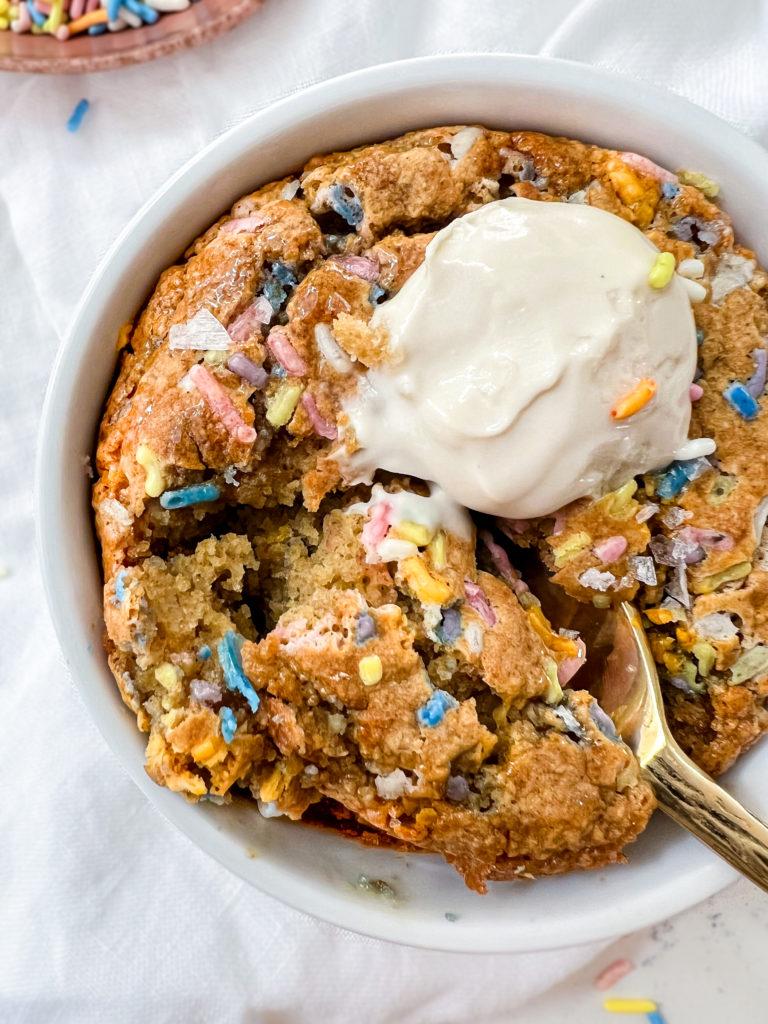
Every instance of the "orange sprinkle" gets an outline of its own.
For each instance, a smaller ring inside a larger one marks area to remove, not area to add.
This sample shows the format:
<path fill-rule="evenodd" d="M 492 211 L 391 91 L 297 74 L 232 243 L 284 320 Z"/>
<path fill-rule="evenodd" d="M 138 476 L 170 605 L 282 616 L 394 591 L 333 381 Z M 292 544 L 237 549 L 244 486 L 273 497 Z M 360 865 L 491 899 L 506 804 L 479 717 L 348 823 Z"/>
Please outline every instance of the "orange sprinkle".
<path fill-rule="evenodd" d="M 98 8 L 68 23 L 66 27 L 68 30 L 68 35 L 73 35 L 85 31 L 92 26 L 108 22 L 108 16 L 106 8 Z"/>
<path fill-rule="evenodd" d="M 625 419 L 635 414 L 647 404 L 652 399 L 656 392 L 656 381 L 651 378 L 644 378 L 630 391 L 615 403 L 611 410 L 611 416 L 615 419 Z"/>

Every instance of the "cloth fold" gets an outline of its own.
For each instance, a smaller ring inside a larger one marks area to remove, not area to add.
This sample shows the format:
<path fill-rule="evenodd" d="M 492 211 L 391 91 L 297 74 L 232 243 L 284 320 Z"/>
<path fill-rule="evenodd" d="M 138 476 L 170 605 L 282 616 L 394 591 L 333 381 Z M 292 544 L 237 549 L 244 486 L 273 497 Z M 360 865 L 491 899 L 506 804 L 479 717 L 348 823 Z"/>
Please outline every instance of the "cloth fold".
<path fill-rule="evenodd" d="M 116 233 L 170 173 L 222 131 L 254 110 L 311 82 L 374 63 L 435 52 L 538 52 L 590 62 L 675 90 L 720 114 L 760 140 L 768 139 L 768 67 L 763 56 L 768 14 L 760 0 L 723 5 L 716 0 L 648 1 L 640 6 L 630 0 L 515 0 L 419 0 L 270 0 L 244 27 L 208 46 L 144 66 L 90 77 L 2 76 L 3 102 L 0 118 L 0 292 L 3 330 L 0 345 L 0 563 L 9 573 L 0 583 L 0 708 L 6 776 L 0 795 L 4 927 L 0 933 L 0 1018 L 5 1022 L 248 1022 L 252 1024 L 344 1024 L 352 1018 L 382 1024 L 493 1024 L 520 1019 L 524 1003 L 585 965 L 602 946 L 499 957 L 429 953 L 369 940 L 312 920 L 250 889 L 191 845 L 158 815 L 123 773 L 69 685 L 48 619 L 33 551 L 32 486 L 35 437 L 46 376 L 79 294 Z M 66 120 L 81 96 L 92 104 L 77 135 L 66 132 Z"/>

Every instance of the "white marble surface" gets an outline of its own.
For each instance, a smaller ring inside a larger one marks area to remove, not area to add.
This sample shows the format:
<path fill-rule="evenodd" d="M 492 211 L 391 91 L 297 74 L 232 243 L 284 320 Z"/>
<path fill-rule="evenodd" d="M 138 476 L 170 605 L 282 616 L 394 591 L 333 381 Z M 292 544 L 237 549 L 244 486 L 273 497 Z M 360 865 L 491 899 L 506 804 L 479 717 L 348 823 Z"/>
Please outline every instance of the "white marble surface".
<path fill-rule="evenodd" d="M 610 1015 L 601 1008 L 606 994 L 630 998 L 651 998 L 657 1002 L 667 1024 L 760 1024 L 768 1019 L 768 971 L 762 965 L 768 921 L 768 896 L 746 881 L 739 881 L 711 899 L 654 927 L 622 937 L 587 965 L 508 1018 L 526 1024 L 592 1024 L 596 1022 L 640 1022 L 643 1017 Z M 594 978 L 609 964 L 619 958 L 627 958 L 636 966 L 608 994 L 595 989 Z"/>

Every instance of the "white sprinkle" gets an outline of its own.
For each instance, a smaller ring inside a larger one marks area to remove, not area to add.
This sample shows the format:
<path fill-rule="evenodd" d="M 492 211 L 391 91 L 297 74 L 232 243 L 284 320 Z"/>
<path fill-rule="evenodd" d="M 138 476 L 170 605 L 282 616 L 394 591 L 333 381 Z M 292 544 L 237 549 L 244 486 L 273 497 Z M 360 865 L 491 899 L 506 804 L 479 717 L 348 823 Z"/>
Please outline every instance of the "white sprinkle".
<path fill-rule="evenodd" d="M 280 198 L 284 200 L 292 200 L 297 194 L 300 187 L 300 182 L 298 178 L 286 183 L 281 192 Z"/>
<path fill-rule="evenodd" d="M 469 151 L 477 140 L 483 136 L 483 130 L 476 127 L 465 127 L 456 133 L 450 141 L 451 152 L 455 162 L 460 161 Z"/>
<path fill-rule="evenodd" d="M 716 449 L 716 444 L 714 440 L 710 438 L 698 438 L 688 440 L 679 448 L 674 452 L 674 459 L 680 461 L 687 461 L 706 457 L 714 453 Z"/>
<path fill-rule="evenodd" d="M 698 282 L 689 279 L 685 277 L 680 278 L 685 287 L 689 298 L 692 303 L 698 303 L 704 301 L 707 295 L 706 288 Z"/>
<path fill-rule="evenodd" d="M 691 279 L 699 279 L 704 276 L 705 266 L 702 260 L 695 258 L 681 260 L 677 268 L 677 273 L 684 278 Z"/>
<path fill-rule="evenodd" d="M 418 555 L 418 549 L 417 545 L 409 541 L 395 538 L 386 538 L 379 543 L 376 550 L 382 562 L 398 561 Z"/>
<path fill-rule="evenodd" d="M 315 776 L 319 774 L 319 768 L 315 765 L 311 764 L 304 767 L 304 773 L 308 776 Z"/>
<path fill-rule="evenodd" d="M 316 324 L 314 331 L 316 344 L 323 357 L 338 373 L 347 374 L 352 370 L 354 364 L 338 344 L 332 333 L 331 329 L 325 324 Z"/>

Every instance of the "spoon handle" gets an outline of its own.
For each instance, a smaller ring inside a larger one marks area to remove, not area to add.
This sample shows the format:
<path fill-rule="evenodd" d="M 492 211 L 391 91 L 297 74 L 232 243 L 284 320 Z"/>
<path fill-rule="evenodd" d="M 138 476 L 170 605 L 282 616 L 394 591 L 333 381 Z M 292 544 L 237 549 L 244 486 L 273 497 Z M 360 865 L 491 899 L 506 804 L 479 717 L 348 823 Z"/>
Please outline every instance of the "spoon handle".
<path fill-rule="evenodd" d="M 682 750 L 675 741 L 668 737 L 666 745 L 645 765 L 644 771 L 654 788 L 661 809 L 674 820 L 761 888 L 768 892 L 768 827 L 751 813 L 696 765 Z"/>

